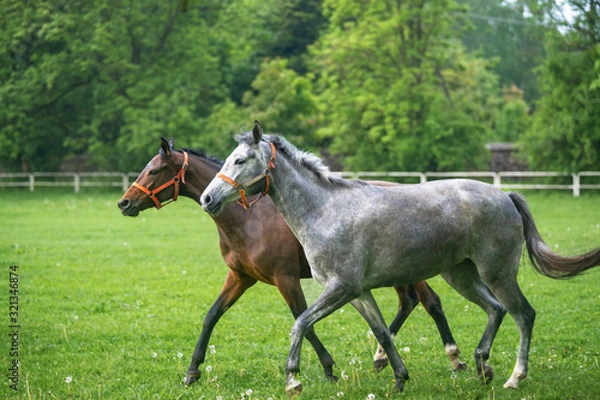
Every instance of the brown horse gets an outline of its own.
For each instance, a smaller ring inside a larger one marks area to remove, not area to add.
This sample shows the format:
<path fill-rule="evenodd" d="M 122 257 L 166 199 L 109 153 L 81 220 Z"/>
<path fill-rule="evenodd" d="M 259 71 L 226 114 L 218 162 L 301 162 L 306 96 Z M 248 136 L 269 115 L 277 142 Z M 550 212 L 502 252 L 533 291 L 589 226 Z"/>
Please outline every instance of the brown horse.
<path fill-rule="evenodd" d="M 311 271 L 301 246 L 267 196 L 247 211 L 236 204 L 231 204 L 214 220 L 218 229 L 222 256 L 229 269 L 224 285 L 217 299 L 207 314 L 184 382 L 189 385 L 200 378 L 199 365 L 204 362 L 209 339 L 213 329 L 221 316 L 242 296 L 244 292 L 258 281 L 276 286 L 296 318 L 308 307 L 300 283 L 301 278 L 311 278 Z M 223 162 L 201 151 L 189 150 L 175 150 L 172 143 L 162 139 L 160 152 L 146 166 L 118 203 L 123 215 L 136 216 L 143 210 L 155 207 L 159 209 L 166 204 L 176 200 L 180 194 L 199 203 L 200 196 L 208 184 L 222 167 Z M 451 333 L 438 295 L 423 281 L 409 286 L 396 287 L 399 303 L 398 312 L 389 329 L 394 335 L 420 301 L 435 321 L 454 369 L 464 370 L 467 365 L 459 360 L 460 352 Z M 318 355 L 326 376 L 331 379 L 337 379 L 332 372 L 333 360 L 312 329 L 306 336 Z M 376 371 L 387 365 L 387 358 L 383 350 L 378 349 L 374 361 Z M 391 184 L 378 181 L 383 186 Z"/>

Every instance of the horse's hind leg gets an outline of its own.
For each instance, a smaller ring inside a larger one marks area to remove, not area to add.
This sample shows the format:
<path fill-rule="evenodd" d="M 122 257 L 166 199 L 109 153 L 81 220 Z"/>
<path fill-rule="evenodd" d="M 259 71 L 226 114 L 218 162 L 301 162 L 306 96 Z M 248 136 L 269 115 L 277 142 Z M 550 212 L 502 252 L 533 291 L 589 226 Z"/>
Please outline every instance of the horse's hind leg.
<path fill-rule="evenodd" d="M 455 266 L 449 271 L 442 274 L 443 278 L 456 290 L 464 297 L 476 304 L 484 310 L 488 316 L 488 322 L 481 339 L 475 351 L 475 359 L 478 372 L 485 382 L 491 381 L 493 377 L 493 368 L 485 363 L 489 358 L 491 348 L 494 339 L 502 322 L 506 312 L 503 306 L 494 296 L 479 275 L 473 263 L 468 260 L 463 263 Z"/>
<path fill-rule="evenodd" d="M 518 388 L 518 382 L 527 376 L 528 366 L 528 359 L 530 344 L 535 317 L 535 311 L 522 293 L 515 279 L 498 281 L 501 284 L 490 286 L 495 294 L 515 321 L 520 333 L 520 341 L 517 359 L 512 375 L 504 385 L 505 388 Z"/>
<path fill-rule="evenodd" d="M 298 278 L 290 276 L 275 278 L 275 284 L 288 305 L 295 319 L 297 319 L 307 308 L 307 303 Z M 338 378 L 333 374 L 333 367 L 334 361 L 314 331 L 314 327 L 310 327 L 305 336 L 316 352 L 323 367 L 325 376 L 330 379 L 337 381 Z"/>
<path fill-rule="evenodd" d="M 399 286 L 394 288 L 397 293 L 399 303 L 398 308 L 398 312 L 389 327 L 392 337 L 396 334 L 414 309 L 419 303 L 419 297 L 413 285 L 408 285 L 404 286 Z M 374 358 L 374 368 L 376 372 L 383 370 L 388 364 L 388 358 L 382 346 L 378 342 L 378 346 Z"/>
<path fill-rule="evenodd" d="M 373 333 L 385 351 L 393 368 L 396 381 L 395 387 L 400 391 L 403 391 L 404 381 L 409 379 L 407 371 L 393 343 L 390 331 L 387 327 L 375 300 L 370 291 L 362 292 L 360 297 L 352 301 L 351 303 L 368 323 Z"/>
<path fill-rule="evenodd" d="M 460 351 L 453 337 L 444 312 L 442 306 L 441 300 L 435 291 L 428 285 L 426 281 L 422 281 L 414 284 L 414 289 L 418 295 L 420 301 L 423 305 L 425 309 L 430 315 L 436 324 L 444 345 L 446 353 L 452 363 L 454 370 L 463 370 L 467 369 L 467 364 L 459 360 Z"/>

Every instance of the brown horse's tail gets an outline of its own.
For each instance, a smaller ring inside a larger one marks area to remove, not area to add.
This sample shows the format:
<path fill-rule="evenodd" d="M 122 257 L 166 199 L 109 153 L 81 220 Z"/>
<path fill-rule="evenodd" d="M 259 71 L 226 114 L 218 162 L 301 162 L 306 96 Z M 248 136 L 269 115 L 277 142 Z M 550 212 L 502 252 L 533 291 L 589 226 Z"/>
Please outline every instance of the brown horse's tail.
<path fill-rule="evenodd" d="M 523 196 L 517 193 L 508 193 L 509 196 L 515 205 L 522 218 L 526 245 L 530 260 L 536 270 L 546 276 L 555 279 L 563 279 L 575 276 L 587 270 L 600 265 L 600 247 L 589 252 L 577 256 L 569 257 L 560 256 L 552 251 L 546 244 L 541 237 L 525 199 Z"/>

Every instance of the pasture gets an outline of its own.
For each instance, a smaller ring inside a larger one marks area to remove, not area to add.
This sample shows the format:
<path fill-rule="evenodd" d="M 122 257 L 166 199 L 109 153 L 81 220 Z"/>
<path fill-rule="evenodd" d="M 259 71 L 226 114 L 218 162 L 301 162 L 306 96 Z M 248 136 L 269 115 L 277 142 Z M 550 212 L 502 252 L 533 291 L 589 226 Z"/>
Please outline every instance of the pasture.
<path fill-rule="evenodd" d="M 248 291 L 222 318 L 211 337 L 211 350 L 198 383 L 186 388 L 182 381 L 206 313 L 221 288 L 227 269 L 220 256 L 216 226 L 197 204 L 185 198 L 161 210 L 147 210 L 135 218 L 123 218 L 116 206 L 120 191 L 72 193 L 58 190 L 28 191 L 0 191 L 1 207 L 0 251 L 2 320 L 0 346 L 3 372 L 2 397 L 20 399 L 286 399 L 284 369 L 290 342 L 289 334 L 294 319 L 276 289 L 259 283 Z M 300 376 L 305 388 L 299 399 L 356 399 L 398 397 L 417 399 L 596 399 L 600 394 L 600 268 L 572 280 L 557 281 L 535 274 L 524 257 L 519 276 L 519 285 L 537 312 L 531 352 L 529 376 L 516 391 L 501 388 L 512 370 L 519 337 L 513 320 L 507 315 L 496 339 L 489 362 L 494 367 L 495 379 L 485 386 L 478 377 L 472 355 L 486 323 L 485 313 L 456 293 L 440 277 L 429 281 L 442 300 L 448 321 L 469 369 L 463 372 L 452 372 L 434 323 L 419 305 L 394 340 L 411 375 L 403 394 L 392 393 L 391 371 L 373 372 L 372 358 L 376 343 L 363 319 L 348 305 L 314 327 L 336 362 L 337 384 L 326 380 L 311 346 L 303 346 Z M 567 193 L 534 193 L 525 193 L 539 229 L 547 243 L 560 254 L 578 253 L 600 245 L 600 196 L 586 193 L 578 199 Z M 18 357 L 12 355 L 9 271 L 12 265 L 18 266 Z M 381 289 L 374 292 L 387 321 L 395 315 L 397 302 L 393 289 Z M 19 358 L 18 390 L 11 389 L 9 378 L 12 361 Z M 322 289 L 311 281 L 302 282 L 310 304 Z"/>

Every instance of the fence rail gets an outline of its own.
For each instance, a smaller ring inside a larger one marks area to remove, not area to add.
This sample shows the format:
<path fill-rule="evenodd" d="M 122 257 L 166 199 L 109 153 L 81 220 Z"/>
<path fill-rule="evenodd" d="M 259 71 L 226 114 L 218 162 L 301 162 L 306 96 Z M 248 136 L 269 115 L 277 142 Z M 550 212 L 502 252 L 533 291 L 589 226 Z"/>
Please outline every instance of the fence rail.
<path fill-rule="evenodd" d="M 558 172 L 483 172 L 432 172 L 428 173 L 412 172 L 336 172 L 341 176 L 352 179 L 363 179 L 374 180 L 379 179 L 395 181 L 401 183 L 422 183 L 433 180 L 453 178 L 464 178 L 481 180 L 492 184 L 500 189 L 511 190 L 519 189 L 524 190 L 534 189 L 539 190 L 570 190 L 575 197 L 580 196 L 581 190 L 592 189 L 600 189 L 600 171 L 585 171 L 574 174 Z M 52 173 L 38 172 L 40 173 L 0 173 L 0 187 L 28 187 L 30 191 L 34 191 L 36 187 L 73 187 L 75 193 L 79 193 L 82 187 L 119 187 L 125 192 L 139 174 L 134 172 L 122 173 L 92 172 L 74 173 L 56 172 Z"/>

